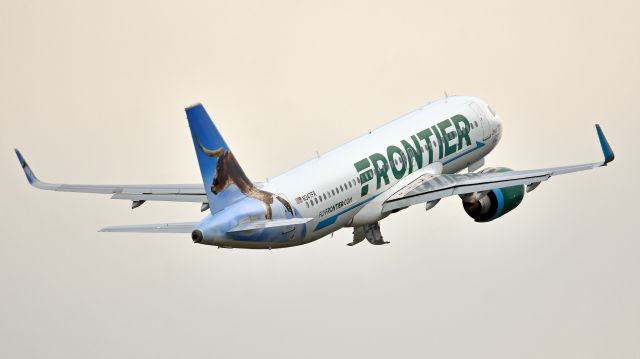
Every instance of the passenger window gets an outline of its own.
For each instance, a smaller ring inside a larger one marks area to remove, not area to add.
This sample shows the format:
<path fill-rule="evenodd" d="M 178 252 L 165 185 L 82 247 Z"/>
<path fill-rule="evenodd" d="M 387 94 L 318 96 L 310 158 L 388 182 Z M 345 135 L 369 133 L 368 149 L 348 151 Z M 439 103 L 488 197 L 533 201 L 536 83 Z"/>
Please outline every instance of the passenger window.
<path fill-rule="evenodd" d="M 340 185 L 340 190 L 341 192 L 344 191 L 343 187 L 344 186 Z"/>
<path fill-rule="evenodd" d="M 357 182 L 360 183 L 360 178 L 357 178 Z"/>
<path fill-rule="evenodd" d="M 308 202 L 305 202 L 307 208 L 309 208 L 310 207 Z"/>
<path fill-rule="evenodd" d="M 324 200 L 328 199 L 327 198 L 327 196 L 325 193 L 324 195 Z"/>
<path fill-rule="evenodd" d="M 474 121 L 476 127 L 478 127 L 478 125 L 477 121 Z"/>
<path fill-rule="evenodd" d="M 351 187 L 352 189 L 352 183 L 350 182 L 348 184 L 350 189 Z"/>
<path fill-rule="evenodd" d="M 331 192 L 333 196 L 335 196 L 335 192 L 332 188 Z"/>

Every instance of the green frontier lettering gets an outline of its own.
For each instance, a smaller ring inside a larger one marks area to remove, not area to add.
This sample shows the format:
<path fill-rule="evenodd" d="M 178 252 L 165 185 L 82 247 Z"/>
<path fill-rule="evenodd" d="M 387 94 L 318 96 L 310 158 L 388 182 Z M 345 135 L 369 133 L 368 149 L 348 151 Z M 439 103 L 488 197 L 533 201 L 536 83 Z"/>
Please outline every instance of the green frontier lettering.
<path fill-rule="evenodd" d="M 355 163 L 354 166 L 359 175 L 361 187 L 361 197 L 369 194 L 369 184 L 373 179 L 374 173 L 376 178 L 376 190 L 381 188 L 384 182 L 385 186 L 390 184 L 389 169 L 391 169 L 394 178 L 398 180 L 420 168 L 434 162 L 434 151 L 431 138 L 435 137 L 438 144 L 438 160 L 451 155 L 467 146 L 471 146 L 472 142 L 470 135 L 470 123 L 465 116 L 459 114 L 440 122 L 436 125 L 421 131 L 411 137 L 412 144 L 406 140 L 400 140 L 402 148 L 395 145 L 389 145 L 386 149 L 386 157 L 380 153 L 375 153 Z M 423 157 L 423 149 L 420 140 L 425 143 L 428 153 L 427 162 Z M 457 144 L 451 144 L 452 140 L 451 135 L 454 131 L 457 135 Z M 395 158 L 400 159 L 397 164 Z M 417 167 L 413 168 L 414 161 Z"/>
<path fill-rule="evenodd" d="M 433 132 L 429 129 L 425 129 L 417 134 L 417 136 L 427 144 L 428 152 L 428 163 L 426 164 L 430 164 L 433 163 L 433 147 L 432 147 L 430 138 L 433 134 Z M 419 162 L 418 166 L 421 166 L 422 162 Z"/>
<path fill-rule="evenodd" d="M 391 169 L 393 174 L 396 179 L 401 179 L 404 175 L 406 170 L 406 166 L 402 150 L 398 147 L 393 145 L 387 146 L 387 156 L 391 165 Z M 396 162 L 394 156 L 397 153 L 400 160 L 398 165 Z M 399 168 L 396 166 L 400 166 Z"/>
<path fill-rule="evenodd" d="M 376 176 L 376 189 L 379 189 L 381 186 L 381 181 L 384 180 L 386 186 L 389 184 L 389 179 L 388 175 L 389 165 L 386 157 L 378 153 L 371 154 L 369 157 L 374 168 L 374 172 Z M 381 163 L 383 165 L 378 165 Z"/>
<path fill-rule="evenodd" d="M 368 158 L 364 159 L 359 161 L 354 164 L 354 165 L 359 175 L 361 187 L 361 196 L 365 196 L 368 192 L 368 186 L 367 182 L 371 181 L 373 177 L 372 172 L 369 168 L 370 168 L 370 163 Z"/>
<path fill-rule="evenodd" d="M 447 131 L 447 129 L 452 127 L 452 123 L 450 119 L 442 121 L 437 125 L 440 130 L 441 131 L 444 142 L 445 152 L 445 156 L 449 156 L 450 155 L 456 151 L 456 146 L 454 146 L 450 144 L 451 140 L 449 136 L 451 135 Z"/>
<path fill-rule="evenodd" d="M 423 159 L 421 147 L 419 141 L 415 135 L 410 137 L 414 144 L 413 148 L 407 141 L 403 140 L 401 142 L 407 155 L 408 159 L 408 175 L 414 172 L 413 168 L 414 158 L 417 165 L 417 169 L 421 168 Z"/>
<path fill-rule="evenodd" d="M 460 115 L 456 115 L 451 118 L 456 130 L 459 134 L 458 139 L 458 150 L 463 149 L 463 139 L 466 143 L 465 147 L 466 146 L 470 146 L 472 142 L 469 135 L 470 131 L 470 124 L 466 117 Z M 463 123 L 464 127 L 459 126 Z"/>
<path fill-rule="evenodd" d="M 436 137 L 438 145 L 438 159 L 442 159 L 444 151 L 443 150 L 443 140 L 441 135 L 437 128 L 437 126 L 432 126 L 431 128 L 433 132 Z"/>

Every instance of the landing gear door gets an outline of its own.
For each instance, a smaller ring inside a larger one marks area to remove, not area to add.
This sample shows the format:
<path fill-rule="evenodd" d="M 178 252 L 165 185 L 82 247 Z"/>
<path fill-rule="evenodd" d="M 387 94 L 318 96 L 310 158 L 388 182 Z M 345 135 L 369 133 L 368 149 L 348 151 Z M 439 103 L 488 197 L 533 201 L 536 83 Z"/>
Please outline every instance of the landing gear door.
<path fill-rule="evenodd" d="M 486 141 L 491 137 L 491 130 L 487 121 L 486 116 L 484 112 L 476 102 L 470 102 L 469 105 L 478 120 L 480 128 L 482 129 L 483 136 L 483 140 Z"/>

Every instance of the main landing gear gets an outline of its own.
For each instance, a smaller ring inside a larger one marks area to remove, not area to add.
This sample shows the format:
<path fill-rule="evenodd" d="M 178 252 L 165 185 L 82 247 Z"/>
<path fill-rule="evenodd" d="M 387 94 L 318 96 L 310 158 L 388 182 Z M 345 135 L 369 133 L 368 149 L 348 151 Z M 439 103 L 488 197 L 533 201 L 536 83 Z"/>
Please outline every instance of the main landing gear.
<path fill-rule="evenodd" d="M 381 233 L 380 228 L 379 222 L 376 222 L 372 224 L 367 224 L 360 226 L 355 227 L 353 233 L 353 242 L 347 244 L 350 246 L 352 246 L 361 242 L 366 238 L 368 242 L 374 245 L 379 245 L 388 244 L 389 242 L 383 240 L 383 237 Z"/>

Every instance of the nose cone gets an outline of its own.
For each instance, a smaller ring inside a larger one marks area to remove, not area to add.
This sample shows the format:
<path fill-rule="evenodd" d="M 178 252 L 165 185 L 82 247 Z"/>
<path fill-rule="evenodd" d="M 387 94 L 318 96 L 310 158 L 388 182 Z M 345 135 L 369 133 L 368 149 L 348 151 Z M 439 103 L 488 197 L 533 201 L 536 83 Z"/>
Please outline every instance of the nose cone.
<path fill-rule="evenodd" d="M 500 117 L 496 115 L 495 115 L 491 121 L 491 127 L 492 127 L 496 137 L 498 141 L 501 139 L 502 135 L 502 122 Z"/>
<path fill-rule="evenodd" d="M 488 121 L 490 125 L 491 129 L 491 130 L 495 136 L 497 141 L 501 140 L 502 132 L 502 121 L 500 116 L 493 110 L 491 106 L 487 105 L 488 112 Z"/>

